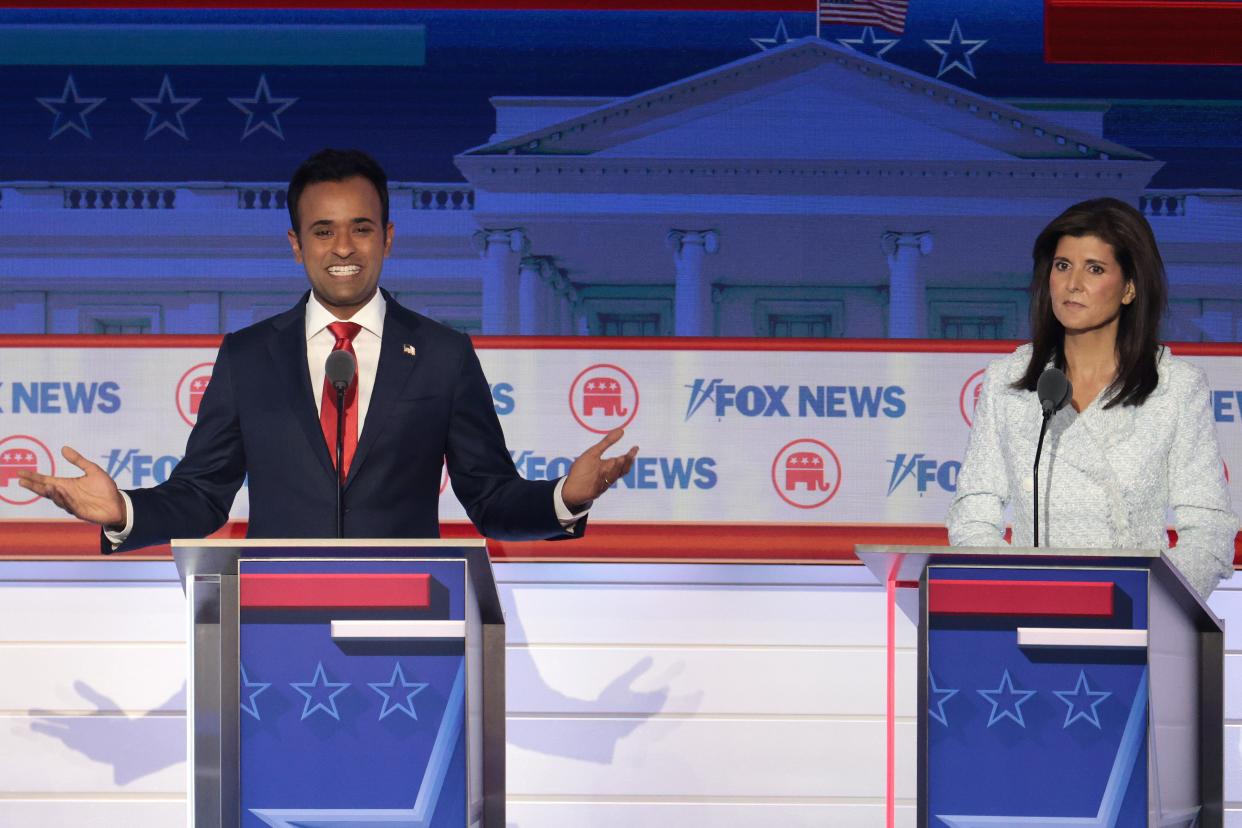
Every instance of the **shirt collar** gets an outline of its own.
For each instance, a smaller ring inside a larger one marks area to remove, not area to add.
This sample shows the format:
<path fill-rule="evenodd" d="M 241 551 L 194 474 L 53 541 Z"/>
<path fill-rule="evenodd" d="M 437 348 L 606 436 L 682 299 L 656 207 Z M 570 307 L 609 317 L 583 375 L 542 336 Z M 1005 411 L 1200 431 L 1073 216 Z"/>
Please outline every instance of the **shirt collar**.
<path fill-rule="evenodd" d="M 348 321 L 354 322 L 377 337 L 382 339 L 383 325 L 386 309 L 386 303 L 381 292 L 377 289 L 371 300 L 356 312 Z M 305 335 L 308 340 L 323 330 L 332 322 L 340 321 L 321 304 L 312 291 L 306 304 L 305 317 Z"/>

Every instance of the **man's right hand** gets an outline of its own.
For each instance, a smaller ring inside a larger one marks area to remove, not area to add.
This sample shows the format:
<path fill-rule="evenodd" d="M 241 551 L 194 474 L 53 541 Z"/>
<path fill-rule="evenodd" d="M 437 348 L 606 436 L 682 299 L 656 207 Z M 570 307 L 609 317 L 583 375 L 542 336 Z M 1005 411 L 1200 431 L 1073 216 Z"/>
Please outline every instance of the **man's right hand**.
<path fill-rule="evenodd" d="M 124 501 L 115 482 L 101 467 L 85 458 L 71 447 L 63 446 L 61 452 L 64 458 L 84 472 L 82 476 L 70 478 L 49 476 L 23 470 L 18 472 L 20 486 L 50 500 L 62 509 L 81 520 L 111 528 L 123 527 L 126 522 L 126 511 Z"/>

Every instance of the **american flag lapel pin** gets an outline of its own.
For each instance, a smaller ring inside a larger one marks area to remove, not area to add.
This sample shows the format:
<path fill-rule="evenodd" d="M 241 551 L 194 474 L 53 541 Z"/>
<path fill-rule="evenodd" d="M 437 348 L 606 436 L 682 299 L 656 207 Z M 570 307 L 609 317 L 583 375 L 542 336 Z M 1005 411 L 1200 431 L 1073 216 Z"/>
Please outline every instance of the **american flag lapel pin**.
<path fill-rule="evenodd" d="M 416 356 L 416 350 L 414 346 L 406 343 L 403 347 L 403 352 L 407 355 L 412 356 Z"/>

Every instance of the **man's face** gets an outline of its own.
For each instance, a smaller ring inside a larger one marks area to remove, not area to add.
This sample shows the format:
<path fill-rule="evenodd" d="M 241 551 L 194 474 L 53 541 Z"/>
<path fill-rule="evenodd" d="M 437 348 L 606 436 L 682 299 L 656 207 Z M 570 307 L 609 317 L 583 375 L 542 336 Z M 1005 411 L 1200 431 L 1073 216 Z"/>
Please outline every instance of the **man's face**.
<path fill-rule="evenodd" d="M 381 226 L 381 203 L 375 187 L 364 177 L 353 177 L 342 181 L 311 184 L 303 190 L 298 205 L 300 227 L 288 234 L 295 259 L 304 267 L 316 298 L 337 318 L 348 319 L 371 299 L 377 288 L 384 258 L 390 253 L 393 236 L 393 225 Z"/>

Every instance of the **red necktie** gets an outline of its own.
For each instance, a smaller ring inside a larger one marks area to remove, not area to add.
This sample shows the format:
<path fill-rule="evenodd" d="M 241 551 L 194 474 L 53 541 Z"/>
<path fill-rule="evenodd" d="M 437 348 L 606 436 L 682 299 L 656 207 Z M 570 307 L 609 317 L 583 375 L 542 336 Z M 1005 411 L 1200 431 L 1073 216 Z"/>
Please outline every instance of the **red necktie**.
<path fill-rule="evenodd" d="M 344 430 L 342 465 L 338 473 L 343 482 L 346 478 L 356 449 L 358 436 L 357 371 L 346 390 L 344 398 Z M 334 465 L 336 461 L 337 411 L 336 405 L 337 393 L 325 375 L 320 414 L 321 427 Z M 336 340 L 333 350 L 345 350 L 356 357 L 352 343 L 354 338 L 361 329 L 360 324 L 349 322 L 335 322 L 326 326 Z"/>

